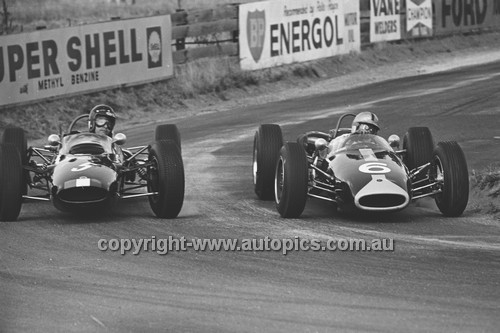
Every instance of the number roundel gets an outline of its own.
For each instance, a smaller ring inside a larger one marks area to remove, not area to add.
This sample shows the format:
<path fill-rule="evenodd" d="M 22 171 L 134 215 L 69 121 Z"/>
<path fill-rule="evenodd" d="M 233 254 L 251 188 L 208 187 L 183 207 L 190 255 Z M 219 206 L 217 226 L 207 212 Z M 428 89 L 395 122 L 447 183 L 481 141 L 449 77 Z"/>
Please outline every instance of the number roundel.
<path fill-rule="evenodd" d="M 74 167 L 70 170 L 73 172 L 79 172 L 90 168 L 97 164 L 90 162 L 86 162 L 81 164 L 76 167 Z"/>
<path fill-rule="evenodd" d="M 387 164 L 379 162 L 368 162 L 370 163 L 366 163 L 359 166 L 359 171 L 364 173 L 371 174 L 383 174 L 391 172 L 391 169 L 387 167 Z"/>

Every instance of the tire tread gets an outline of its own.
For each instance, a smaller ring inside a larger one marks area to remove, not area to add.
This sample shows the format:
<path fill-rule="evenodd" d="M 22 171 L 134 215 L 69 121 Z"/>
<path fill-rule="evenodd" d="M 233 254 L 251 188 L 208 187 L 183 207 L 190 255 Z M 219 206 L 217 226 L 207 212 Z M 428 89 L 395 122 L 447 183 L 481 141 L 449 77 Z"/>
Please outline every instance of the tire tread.
<path fill-rule="evenodd" d="M 276 207 L 281 216 L 287 218 L 295 218 L 300 216 L 304 210 L 307 199 L 308 171 L 307 159 L 302 144 L 295 142 L 287 142 L 282 148 L 280 152 L 280 156 L 284 161 L 283 169 L 285 174 L 284 178 L 283 191 L 280 202 L 276 201 Z"/>
<path fill-rule="evenodd" d="M 279 156 L 279 152 L 283 144 L 283 138 L 280 126 L 275 124 L 262 124 L 255 134 L 254 141 L 254 151 L 257 144 L 257 161 L 258 165 L 257 170 L 257 180 L 254 186 L 254 190 L 260 200 L 274 200 L 274 179 L 276 164 Z"/>
<path fill-rule="evenodd" d="M 20 154 L 17 148 L 14 144 L 0 144 L 0 221 L 16 221 L 19 215 L 22 203 L 22 195 L 23 173 Z"/>
<path fill-rule="evenodd" d="M 179 148 L 175 142 L 171 140 L 159 140 L 154 143 L 150 151 L 150 155 L 155 156 L 158 161 L 159 190 L 158 199 L 156 203 L 150 198 L 150 204 L 153 211 L 158 217 L 165 218 L 174 218 L 178 216 L 183 204 L 185 188 L 185 179 L 183 162 Z"/>

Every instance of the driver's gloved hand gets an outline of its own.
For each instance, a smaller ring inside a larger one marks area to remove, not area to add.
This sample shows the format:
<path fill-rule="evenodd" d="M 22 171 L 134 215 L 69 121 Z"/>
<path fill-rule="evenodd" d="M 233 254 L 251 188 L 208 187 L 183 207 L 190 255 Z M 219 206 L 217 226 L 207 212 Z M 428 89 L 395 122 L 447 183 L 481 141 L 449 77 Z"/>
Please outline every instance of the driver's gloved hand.
<path fill-rule="evenodd" d="M 331 129 L 330 131 L 329 129 L 329 136 L 328 140 L 331 141 L 335 136 L 335 129 Z"/>

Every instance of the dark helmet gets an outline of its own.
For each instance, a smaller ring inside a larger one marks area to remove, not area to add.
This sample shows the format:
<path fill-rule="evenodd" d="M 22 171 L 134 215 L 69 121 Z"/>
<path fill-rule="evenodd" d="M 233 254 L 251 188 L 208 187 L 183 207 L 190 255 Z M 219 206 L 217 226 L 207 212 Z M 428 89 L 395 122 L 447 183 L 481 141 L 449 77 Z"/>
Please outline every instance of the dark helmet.
<path fill-rule="evenodd" d="M 96 127 L 100 127 L 105 125 L 105 123 L 101 124 L 97 124 L 96 121 L 97 118 L 105 117 L 108 121 L 108 128 L 111 132 L 115 126 L 116 116 L 114 110 L 109 106 L 104 104 L 100 104 L 93 107 L 89 113 L 88 126 L 90 132 L 95 132 Z"/>
<path fill-rule="evenodd" d="M 380 129 L 378 122 L 378 117 L 374 113 L 370 112 L 360 112 L 354 119 L 352 125 L 355 133 L 370 134 L 377 134 Z"/>

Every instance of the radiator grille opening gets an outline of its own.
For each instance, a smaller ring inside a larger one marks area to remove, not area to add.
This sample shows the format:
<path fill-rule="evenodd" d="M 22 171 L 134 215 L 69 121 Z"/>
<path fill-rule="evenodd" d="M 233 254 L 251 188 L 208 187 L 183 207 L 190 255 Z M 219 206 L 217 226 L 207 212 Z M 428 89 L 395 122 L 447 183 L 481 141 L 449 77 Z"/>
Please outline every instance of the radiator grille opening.
<path fill-rule="evenodd" d="M 375 195 L 368 195 L 364 196 L 359 199 L 359 204 L 364 207 L 377 208 L 396 207 L 402 205 L 406 202 L 406 198 L 404 196 L 397 194 L 377 194 Z"/>
<path fill-rule="evenodd" d="M 108 192 L 105 189 L 96 187 L 76 187 L 68 189 L 61 191 L 58 196 L 61 201 L 68 202 L 96 202 L 106 200 Z"/>

